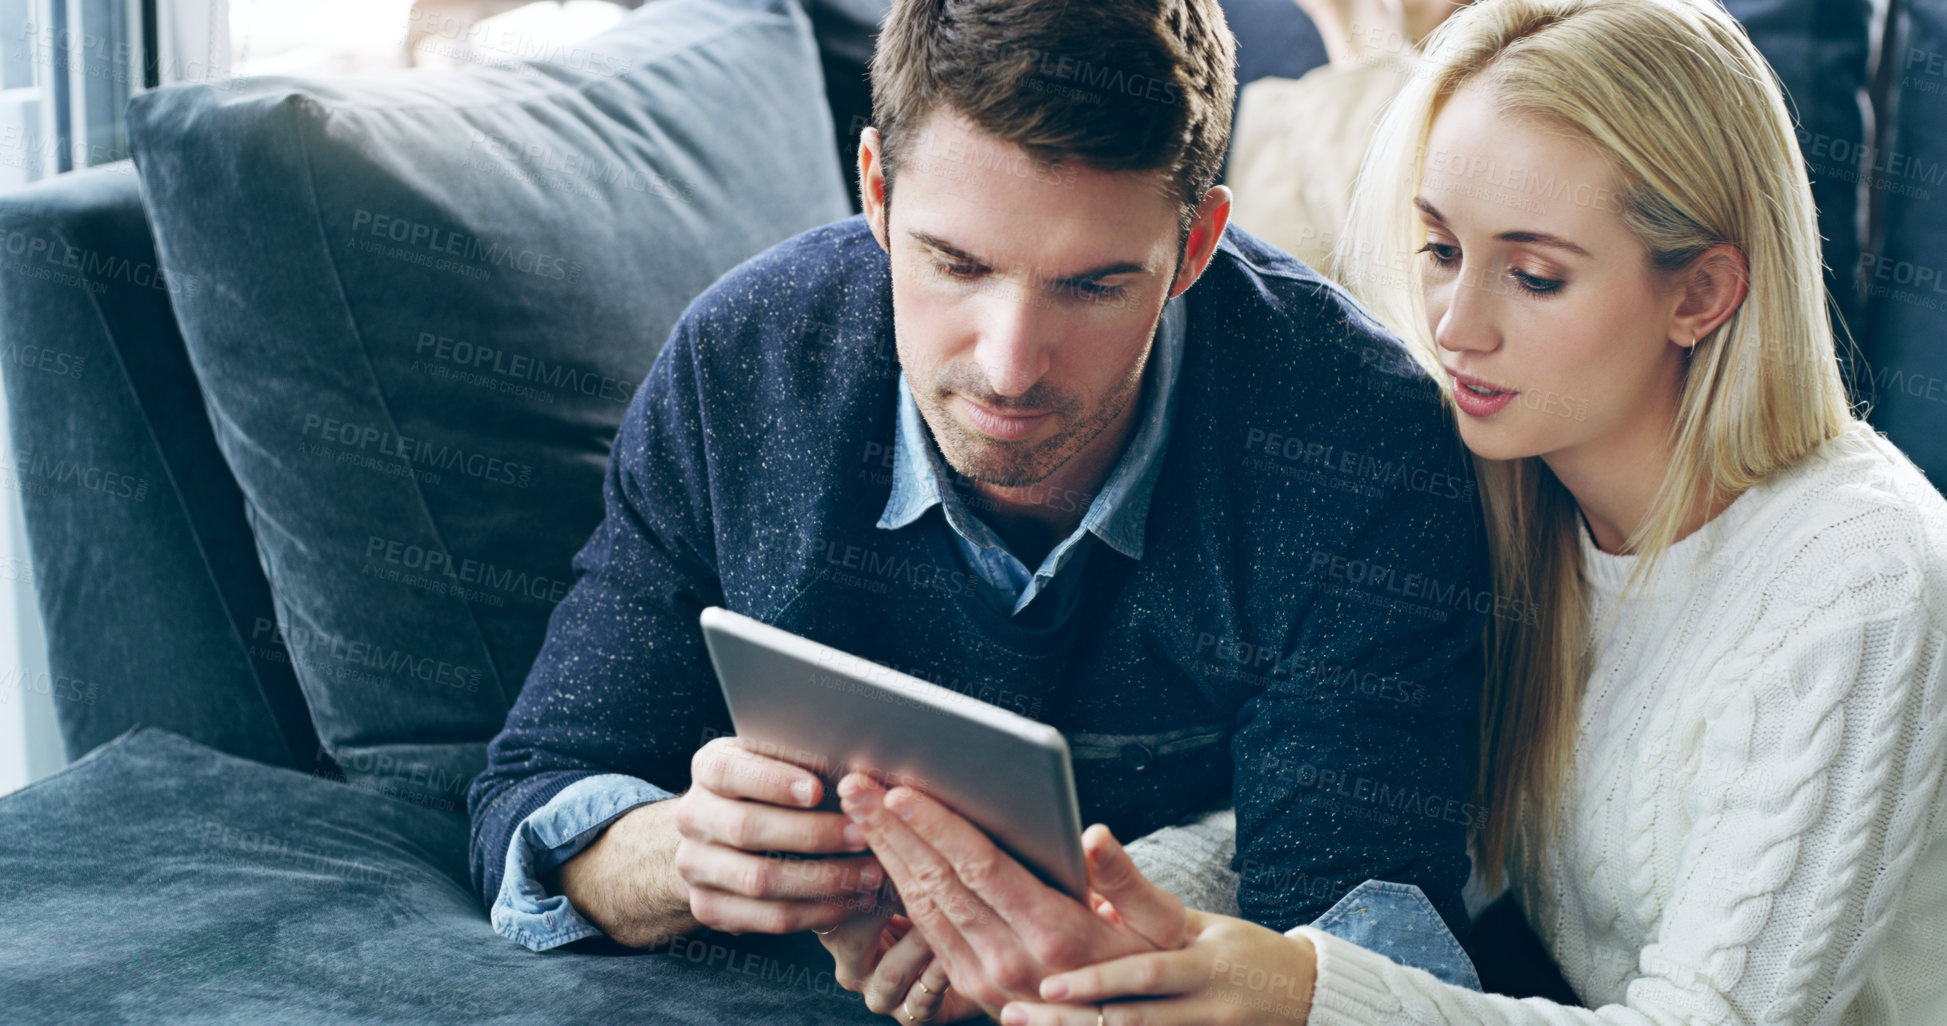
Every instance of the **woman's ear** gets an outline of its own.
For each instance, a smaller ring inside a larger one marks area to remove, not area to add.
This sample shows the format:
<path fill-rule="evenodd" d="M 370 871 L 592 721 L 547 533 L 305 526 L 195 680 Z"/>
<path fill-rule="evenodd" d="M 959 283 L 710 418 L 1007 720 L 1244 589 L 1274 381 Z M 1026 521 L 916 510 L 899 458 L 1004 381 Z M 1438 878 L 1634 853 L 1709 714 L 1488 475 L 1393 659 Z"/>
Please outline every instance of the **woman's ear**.
<path fill-rule="evenodd" d="M 1714 331 L 1734 314 L 1746 298 L 1749 282 L 1748 265 L 1742 252 L 1732 245 L 1721 243 L 1711 247 L 1694 260 L 1689 268 L 1679 273 L 1680 294 L 1670 325 L 1670 341 L 1685 348 L 1693 347 L 1700 339 Z"/>

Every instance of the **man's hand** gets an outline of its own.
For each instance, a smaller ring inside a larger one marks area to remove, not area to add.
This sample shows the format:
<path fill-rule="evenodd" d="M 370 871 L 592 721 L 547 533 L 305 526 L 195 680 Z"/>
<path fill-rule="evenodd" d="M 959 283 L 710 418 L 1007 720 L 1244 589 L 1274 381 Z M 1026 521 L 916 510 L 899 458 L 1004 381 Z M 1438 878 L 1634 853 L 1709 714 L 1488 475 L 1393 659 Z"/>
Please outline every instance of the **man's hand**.
<path fill-rule="evenodd" d="M 780 858 L 766 853 L 833 856 L 864 851 L 862 831 L 839 813 L 815 811 L 823 786 L 811 771 L 753 752 L 734 736 L 708 742 L 692 759 L 692 788 L 681 796 L 639 808 L 618 819 L 593 845 L 561 868 L 560 888 L 577 910 L 617 942 L 645 947 L 703 926 L 731 933 L 782 933 L 828 928 L 873 910 L 884 872 L 870 855 L 817 859 Z"/>
<path fill-rule="evenodd" d="M 876 858 L 779 859 L 764 852 L 822 855 L 864 852 L 864 832 L 839 813 L 814 811 L 822 796 L 822 783 L 809 770 L 757 753 L 733 737 L 716 739 L 697 751 L 692 763 L 692 788 L 676 800 L 675 823 L 681 839 L 673 862 L 687 888 L 691 912 L 702 925 L 730 933 L 785 933 L 833 927 L 851 918 L 873 912 L 884 873 Z"/>
<path fill-rule="evenodd" d="M 945 968 L 953 990 L 975 1001 L 990 1017 L 1011 1000 L 1037 1001 L 1041 980 L 1051 974 L 1146 951 L 1179 948 L 1186 940 L 1187 914 L 1181 904 L 1148 884 L 1104 828 L 1091 828 L 1084 840 L 1090 864 L 1092 908 L 1046 886 L 967 821 L 937 802 L 903 786 L 887 793 L 866 775 L 853 773 L 839 783 L 845 812 L 862 826 L 873 851 L 893 881 L 910 918 Z M 1117 904 L 1122 895 L 1140 899 Z"/>

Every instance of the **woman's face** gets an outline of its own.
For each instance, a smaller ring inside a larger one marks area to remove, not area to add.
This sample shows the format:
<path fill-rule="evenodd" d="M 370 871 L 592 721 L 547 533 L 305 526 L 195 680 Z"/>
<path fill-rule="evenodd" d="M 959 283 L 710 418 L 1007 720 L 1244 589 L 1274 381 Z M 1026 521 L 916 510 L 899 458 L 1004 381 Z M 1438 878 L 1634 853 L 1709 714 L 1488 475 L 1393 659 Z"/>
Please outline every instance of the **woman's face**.
<path fill-rule="evenodd" d="M 1576 138 L 1499 114 L 1491 89 L 1476 79 L 1452 95 L 1433 123 L 1416 204 L 1426 235 L 1421 267 L 1428 320 L 1441 362 L 1453 381 L 1461 436 L 1473 452 L 1495 460 L 1537 456 L 1564 458 L 1578 452 L 1626 453 L 1661 439 L 1675 413 L 1685 351 L 1669 333 L 1681 296 L 1664 286 L 1641 244 L 1623 224 L 1617 178 L 1596 151 Z"/>

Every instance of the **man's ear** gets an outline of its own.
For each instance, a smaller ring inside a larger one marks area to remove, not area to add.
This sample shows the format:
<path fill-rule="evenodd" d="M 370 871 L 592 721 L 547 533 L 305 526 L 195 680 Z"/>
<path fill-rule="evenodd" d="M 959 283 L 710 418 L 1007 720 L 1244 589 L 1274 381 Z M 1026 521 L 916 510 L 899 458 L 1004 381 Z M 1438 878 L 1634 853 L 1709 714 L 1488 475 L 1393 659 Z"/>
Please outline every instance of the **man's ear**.
<path fill-rule="evenodd" d="M 859 176 L 863 212 L 877 241 L 886 252 L 890 252 L 883 162 L 881 158 L 882 150 L 882 139 L 875 126 L 867 126 L 862 130 L 858 154 Z"/>
<path fill-rule="evenodd" d="M 1738 310 L 1748 293 L 1749 281 L 1748 265 L 1742 252 L 1730 244 L 1717 244 L 1701 254 L 1679 277 L 1680 295 L 1670 323 L 1669 334 L 1673 343 L 1688 349 L 1720 326 Z"/>
<path fill-rule="evenodd" d="M 1232 193 L 1226 186 L 1218 185 L 1208 191 L 1199 205 L 1185 242 L 1185 251 L 1169 293 L 1170 299 L 1185 291 L 1198 279 L 1208 265 L 1227 225 L 1232 205 Z"/>

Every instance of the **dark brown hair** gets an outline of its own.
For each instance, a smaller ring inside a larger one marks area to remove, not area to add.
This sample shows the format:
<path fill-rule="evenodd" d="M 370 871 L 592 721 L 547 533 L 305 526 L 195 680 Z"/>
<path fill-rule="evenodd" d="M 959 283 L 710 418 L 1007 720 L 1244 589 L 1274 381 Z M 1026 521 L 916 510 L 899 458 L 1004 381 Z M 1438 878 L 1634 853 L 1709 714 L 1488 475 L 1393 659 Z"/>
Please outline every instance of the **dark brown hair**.
<path fill-rule="evenodd" d="M 870 68 L 874 122 L 882 137 L 881 157 L 888 203 L 903 146 L 933 112 L 944 107 L 967 118 L 982 131 L 1023 147 L 1032 159 L 1052 167 L 1071 159 L 1101 171 L 1162 171 L 1179 196 L 1181 229 L 1186 234 L 1204 194 L 1215 185 L 1230 135 L 1235 83 L 1235 43 L 1216 0 L 1088 0 L 1074 3 L 1043 0 L 895 0 L 879 35 Z"/>

